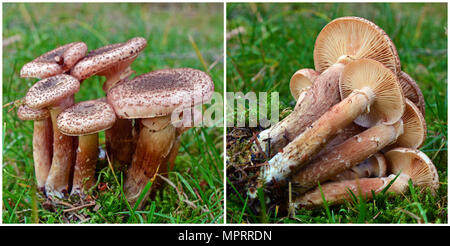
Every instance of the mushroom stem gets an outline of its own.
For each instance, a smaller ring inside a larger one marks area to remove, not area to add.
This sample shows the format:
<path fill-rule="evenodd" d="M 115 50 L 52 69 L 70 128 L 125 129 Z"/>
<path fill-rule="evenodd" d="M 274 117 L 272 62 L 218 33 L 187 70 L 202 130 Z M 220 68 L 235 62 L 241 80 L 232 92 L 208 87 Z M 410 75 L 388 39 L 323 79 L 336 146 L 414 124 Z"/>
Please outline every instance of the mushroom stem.
<path fill-rule="evenodd" d="M 340 101 L 339 84 L 339 77 L 343 70 L 347 60 L 342 60 L 342 62 L 334 64 L 318 76 L 310 88 L 308 88 L 305 94 L 301 96 L 297 102 L 293 112 L 288 116 L 270 128 L 263 131 L 258 135 L 258 140 L 261 145 L 263 152 L 267 153 L 267 147 L 270 146 L 269 155 L 271 156 L 276 153 L 288 144 L 293 139 L 304 131 L 315 121 L 321 116 L 331 107 Z"/>
<path fill-rule="evenodd" d="M 106 77 L 106 80 L 103 85 L 103 91 L 108 92 L 110 88 L 111 88 L 118 82 L 123 79 L 127 78 L 135 72 L 130 68 L 131 64 L 135 59 L 137 57 L 133 57 L 133 58 L 124 63 L 121 63 L 105 71 L 98 74 L 98 75 L 102 75 Z"/>
<path fill-rule="evenodd" d="M 74 158 L 73 149 L 74 137 L 64 135 L 60 131 L 57 126 L 56 120 L 58 115 L 65 109 L 73 105 L 74 101 L 73 96 L 69 96 L 61 101 L 59 104 L 51 107 L 49 109 L 51 115 L 53 131 L 53 156 L 52 163 L 45 186 L 46 194 L 51 197 L 63 198 L 68 193 L 69 185 L 69 180 Z"/>
<path fill-rule="evenodd" d="M 53 146 L 52 148 L 53 140 L 52 120 L 48 116 L 46 119 L 34 121 L 33 146 L 33 158 L 34 162 L 35 174 L 37 182 L 38 190 L 45 194 L 45 184 L 51 167 L 53 151 Z"/>
<path fill-rule="evenodd" d="M 382 191 L 396 176 L 392 174 L 390 176 L 378 178 L 365 178 L 353 180 L 346 180 L 335 182 L 331 182 L 321 185 L 322 193 L 318 187 L 311 191 L 301 196 L 294 201 L 294 207 L 308 207 L 319 206 L 323 204 L 322 192 L 328 204 L 336 204 L 341 203 L 346 200 L 351 200 L 351 194 L 349 190 L 353 192 L 356 195 L 360 195 L 366 199 L 373 199 L 373 195 L 372 191 L 376 194 Z M 400 174 L 391 186 L 389 187 L 388 192 L 392 192 L 400 194 L 407 191 L 409 176 L 405 174 Z"/>
<path fill-rule="evenodd" d="M 132 160 L 133 153 L 135 148 L 135 144 L 133 140 L 133 129 L 132 120 L 124 119 L 116 119 L 114 125 L 109 129 L 105 131 L 106 147 L 107 151 L 112 162 L 122 165 L 130 165 Z"/>
<path fill-rule="evenodd" d="M 346 98 L 339 103 L 335 105 L 323 115 L 301 134 L 285 147 L 281 152 L 277 154 L 269 161 L 269 165 L 264 167 L 263 178 L 267 184 L 273 180 L 280 181 L 286 178 L 292 173 L 300 169 L 331 139 L 360 115 L 367 110 L 374 101 L 375 95 L 369 87 L 365 87 L 360 90 L 355 90 Z"/>
<path fill-rule="evenodd" d="M 150 129 L 146 124 L 144 118 L 141 122 L 141 128 L 138 139 L 136 148 L 131 165 L 128 171 L 124 186 L 127 199 L 133 205 L 136 203 L 138 198 L 145 187 L 151 179 L 154 184 L 158 170 L 167 170 L 167 158 L 171 150 L 175 140 L 176 128 L 171 124 L 167 124 L 163 129 L 157 130 Z M 151 192 L 147 192 L 139 207 L 142 207 Z M 160 117 L 162 122 L 168 120 L 164 117 Z"/>
<path fill-rule="evenodd" d="M 84 195 L 95 183 L 95 173 L 96 165 L 98 157 L 98 132 L 93 134 L 84 135 L 78 137 L 78 147 L 76 153 L 76 157 L 74 171 L 73 184 L 72 188 L 71 195 Z"/>
<path fill-rule="evenodd" d="M 379 153 L 374 155 L 355 166 L 340 173 L 335 177 L 330 180 L 336 181 L 351 180 L 360 178 L 377 177 L 382 177 L 386 175 L 386 163 L 385 159 L 383 155 Z"/>
<path fill-rule="evenodd" d="M 388 145 L 396 141 L 399 135 L 403 134 L 403 123 L 401 120 L 392 125 L 378 124 L 351 138 L 336 147 L 331 151 L 325 154 L 315 161 L 305 167 L 292 177 L 291 181 L 294 185 L 296 192 L 303 193 L 316 186 L 318 182 L 324 182 L 334 177 L 340 173 L 358 164 Z"/>

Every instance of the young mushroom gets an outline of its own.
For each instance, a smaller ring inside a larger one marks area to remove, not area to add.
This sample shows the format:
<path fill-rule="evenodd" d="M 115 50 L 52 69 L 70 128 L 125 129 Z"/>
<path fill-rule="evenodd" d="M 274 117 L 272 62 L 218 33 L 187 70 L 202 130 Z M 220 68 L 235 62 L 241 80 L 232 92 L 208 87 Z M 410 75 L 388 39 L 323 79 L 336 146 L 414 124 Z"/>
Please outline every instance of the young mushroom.
<path fill-rule="evenodd" d="M 412 102 L 406 99 L 406 105 L 405 112 L 401 120 L 393 124 L 380 123 L 347 140 L 313 162 L 309 163 L 296 174 L 290 180 L 298 193 L 303 193 L 316 186 L 318 182 L 324 182 L 331 179 L 340 173 L 351 168 L 387 146 L 394 143 L 398 146 L 410 148 L 419 148 L 424 143 L 426 134 L 425 123 L 424 119 L 419 110 Z"/>
<path fill-rule="evenodd" d="M 336 204 L 341 203 L 346 200 L 351 200 L 350 191 L 367 199 L 372 199 L 373 193 L 377 194 L 382 191 L 390 184 L 391 184 L 387 191 L 401 194 L 408 191 L 409 180 L 412 180 L 413 185 L 424 188 L 429 187 L 433 194 L 439 187 L 439 179 L 437 171 L 432 162 L 427 155 L 417 150 L 405 148 L 397 148 L 385 153 L 388 160 L 388 167 L 390 175 L 388 177 L 374 178 L 365 178 L 354 180 L 346 180 L 321 184 L 322 191 L 318 187 L 297 198 L 293 204 L 297 207 L 312 207 L 322 205 L 325 198 L 328 204 Z M 324 198 L 321 197 L 323 192 Z"/>
<path fill-rule="evenodd" d="M 380 122 L 387 124 L 391 124 L 397 122 L 403 114 L 404 110 L 404 98 L 396 76 L 393 72 L 377 61 L 368 59 L 362 59 L 351 62 L 347 65 L 343 71 L 339 83 L 343 100 L 328 110 L 308 128 L 285 147 L 269 161 L 267 165 L 263 167 L 262 177 L 265 183 L 281 181 L 297 171 L 301 168 L 330 140 L 354 121 L 356 123 L 365 127 L 369 127 Z"/>
<path fill-rule="evenodd" d="M 42 55 L 32 61 L 28 63 L 23 66 L 20 72 L 20 77 L 28 77 L 37 78 L 41 79 L 64 73 L 72 68 L 78 61 L 84 57 L 87 51 L 87 45 L 82 42 L 73 42 L 75 43 L 70 43 L 57 48 Z"/>
<path fill-rule="evenodd" d="M 78 103 L 62 111 L 57 118 L 57 125 L 59 130 L 64 134 L 70 136 L 78 136 L 78 147 L 76 153 L 73 181 L 71 195 L 75 195 L 83 197 L 86 193 L 95 183 L 95 177 L 94 177 L 96 165 L 98 158 L 98 132 L 108 129 L 114 124 L 116 117 L 114 110 L 109 104 L 100 100 L 91 100 Z"/>
<path fill-rule="evenodd" d="M 383 177 L 386 175 L 386 171 L 387 167 L 386 160 L 383 154 L 377 153 L 365 160 L 361 163 L 355 166 L 340 173 L 335 177 L 329 180 L 335 181 L 350 180 L 361 178 L 374 177 Z"/>
<path fill-rule="evenodd" d="M 134 204 L 147 183 L 156 175 L 158 170 L 166 169 L 169 153 L 173 147 L 177 134 L 177 130 L 171 123 L 171 114 L 178 109 L 191 108 L 197 104 L 202 104 L 210 99 L 214 90 L 214 85 L 210 77 L 205 73 L 196 69 L 184 68 L 158 70 L 139 76 L 131 80 L 124 80 L 111 89 L 107 96 L 107 100 L 113 107 L 119 118 L 128 119 L 140 119 L 140 130 L 135 151 L 132 162 L 127 174 L 124 186 L 127 198 L 130 203 Z M 144 198 L 148 197 L 148 192 Z M 144 199 L 140 205 L 144 204 Z"/>
<path fill-rule="evenodd" d="M 80 85 L 79 81 L 70 75 L 62 74 L 41 80 L 35 83 L 28 91 L 25 98 L 26 105 L 31 108 L 38 109 L 48 108 L 52 119 L 53 135 L 53 154 L 52 163 L 45 186 L 46 194 L 51 197 L 63 198 L 67 194 L 69 187 L 69 178 L 73 164 L 73 160 L 74 156 L 73 152 L 74 138 L 61 133 L 57 127 L 56 120 L 57 116 L 65 109 L 73 105 L 74 101 L 73 95 L 79 91 Z"/>
<path fill-rule="evenodd" d="M 396 74 L 400 69 L 400 63 L 395 46 L 386 33 L 380 28 L 370 21 L 357 17 L 343 17 L 334 20 L 325 26 L 317 37 L 314 49 L 314 56 L 315 70 L 320 74 L 306 93 L 302 100 L 297 102 L 296 106 L 291 114 L 270 128 L 261 132 L 257 140 L 261 145 L 263 152 L 267 152 L 267 147 L 270 146 L 270 156 L 278 152 L 292 140 L 306 129 L 332 106 L 340 101 L 339 88 L 338 84 L 339 78 L 346 64 L 351 61 L 363 58 L 369 58 L 380 62 L 385 66 Z"/>
<path fill-rule="evenodd" d="M 301 69 L 297 70 L 291 78 L 290 81 L 290 90 L 291 94 L 297 102 L 297 101 L 301 101 L 306 93 L 306 91 L 313 83 L 320 74 L 320 73 L 316 72 L 315 70 L 306 68 L 307 69 Z"/>
<path fill-rule="evenodd" d="M 147 42 L 143 37 L 135 37 L 124 43 L 119 43 L 106 46 L 89 52 L 87 56 L 75 65 L 70 74 L 81 81 L 95 75 L 105 76 L 106 80 L 103 85 L 103 89 L 106 94 L 118 82 L 123 79 L 127 79 L 134 71 L 131 69 L 131 65 L 141 52 L 146 48 Z M 134 149 L 132 132 L 133 126 L 131 120 L 121 119 L 117 119 L 113 127 L 105 132 L 106 146 L 109 157 L 114 163 L 129 164 L 131 160 Z"/>
<path fill-rule="evenodd" d="M 37 184 L 38 190 L 45 194 L 45 184 L 51 165 L 52 161 L 53 149 L 52 145 L 53 143 L 53 138 L 52 123 L 48 109 L 40 109 L 36 110 L 29 107 L 25 105 L 19 107 L 17 114 L 20 120 L 34 120 L 33 143 L 33 157 L 35 173 Z"/>

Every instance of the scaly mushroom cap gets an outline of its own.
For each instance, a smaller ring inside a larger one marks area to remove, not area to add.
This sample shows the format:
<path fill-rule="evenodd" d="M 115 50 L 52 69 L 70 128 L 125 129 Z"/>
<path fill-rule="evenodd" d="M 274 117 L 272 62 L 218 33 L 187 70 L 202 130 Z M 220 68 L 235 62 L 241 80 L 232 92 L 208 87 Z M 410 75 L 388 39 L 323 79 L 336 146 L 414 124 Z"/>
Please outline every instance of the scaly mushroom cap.
<path fill-rule="evenodd" d="M 395 46 L 387 34 L 379 27 L 373 23 L 365 19 L 358 17 L 342 17 L 332 21 L 325 26 L 319 34 L 315 42 L 314 57 L 315 69 L 320 73 L 338 61 L 340 57 L 347 56 L 354 60 L 358 59 L 367 58 L 376 60 L 382 63 L 396 74 L 401 70 L 400 61 Z"/>
<path fill-rule="evenodd" d="M 107 96 L 108 103 L 112 105 L 117 115 L 121 118 L 131 119 L 136 118 L 149 118 L 169 115 L 176 109 L 186 108 L 191 107 L 195 104 L 201 104 L 210 100 L 214 89 L 214 85 L 209 75 L 197 69 L 185 68 L 179 68 L 175 69 L 168 69 L 158 70 L 138 76 L 131 80 L 123 80 L 115 86 L 111 88 Z"/>
<path fill-rule="evenodd" d="M 80 85 L 79 81 L 73 77 L 69 75 L 64 74 L 60 74 L 39 81 L 34 84 L 28 91 L 25 98 L 25 101 L 28 106 L 32 108 L 38 109 L 46 107 L 51 106 L 56 103 L 67 97 L 72 95 L 79 91 Z"/>
<path fill-rule="evenodd" d="M 74 66 L 76 62 L 83 58 L 86 54 L 87 50 L 87 45 L 82 42 L 73 42 L 57 48 L 44 54 L 23 66 L 20 72 L 20 77 L 46 78 L 52 76 L 66 72 Z"/>
<path fill-rule="evenodd" d="M 359 90 L 365 87 L 369 87 L 375 95 L 375 100 L 372 105 L 368 108 L 367 112 L 361 115 L 355 119 L 355 123 L 364 127 L 370 127 L 380 122 L 391 124 L 399 120 L 403 114 L 405 106 L 405 101 L 400 84 L 399 83 L 395 74 L 380 63 L 374 60 L 368 59 L 362 59 L 351 62 L 347 64 L 342 73 L 339 81 L 341 97 L 346 98 L 354 90 Z"/>
<path fill-rule="evenodd" d="M 31 108 L 26 105 L 21 105 L 18 109 L 17 114 L 19 119 L 24 120 L 34 120 L 32 121 L 38 120 L 42 120 L 47 118 L 50 117 L 50 114 L 48 110 L 46 109 L 35 109 Z"/>
<path fill-rule="evenodd" d="M 413 102 L 420 110 L 423 116 L 424 114 L 425 116 L 425 104 L 423 95 L 419 87 L 415 81 L 415 80 L 411 78 L 408 74 L 402 71 L 398 74 L 398 79 L 400 83 L 405 97 Z"/>
<path fill-rule="evenodd" d="M 302 91 L 311 86 L 312 84 L 315 80 L 320 74 L 314 70 L 312 69 L 301 69 L 297 71 L 296 71 L 292 77 L 291 76 L 290 84 L 290 88 L 291 94 L 294 98 L 297 101 Z"/>
<path fill-rule="evenodd" d="M 430 187 L 433 192 L 439 188 L 439 177 L 436 169 L 434 165 L 427 155 L 422 152 L 418 150 L 406 148 L 396 148 L 389 151 L 385 155 L 389 163 L 388 168 L 389 173 L 396 175 L 400 174 L 405 174 L 409 176 L 415 186 L 424 187 Z"/>
<path fill-rule="evenodd" d="M 426 122 L 418 107 L 414 103 L 407 99 L 406 100 L 406 104 L 405 111 L 402 117 L 403 123 L 403 134 L 399 136 L 395 144 L 397 146 L 417 149 L 422 146 L 426 139 Z"/>
<path fill-rule="evenodd" d="M 110 69 L 117 65 L 121 63 L 129 62 L 135 59 L 139 54 L 146 46 L 147 42 L 144 38 L 140 37 L 135 37 L 124 43 L 120 43 L 106 46 L 89 52 L 87 56 L 76 64 L 72 70 L 71 75 L 79 79 L 79 80 L 83 80 L 97 74 L 101 75 L 100 74 L 104 71 Z"/>
<path fill-rule="evenodd" d="M 108 104 L 99 100 L 91 100 L 78 103 L 66 109 L 57 116 L 57 123 L 58 129 L 64 134 L 70 136 L 78 136 L 96 133 L 111 128 L 117 118 L 112 107 Z"/>

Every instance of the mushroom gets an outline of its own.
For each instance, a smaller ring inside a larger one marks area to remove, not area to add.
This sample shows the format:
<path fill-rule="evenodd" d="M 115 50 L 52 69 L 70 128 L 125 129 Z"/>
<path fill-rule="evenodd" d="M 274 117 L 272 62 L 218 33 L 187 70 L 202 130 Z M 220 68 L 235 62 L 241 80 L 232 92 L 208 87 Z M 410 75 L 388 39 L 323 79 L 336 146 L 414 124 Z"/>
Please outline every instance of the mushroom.
<path fill-rule="evenodd" d="M 64 134 L 70 136 L 78 136 L 78 146 L 76 154 L 72 189 L 70 195 L 78 195 L 83 197 L 86 193 L 95 183 L 95 177 L 94 177 L 96 165 L 98 158 L 98 132 L 108 129 L 114 124 L 116 117 L 114 110 L 110 105 L 100 99 L 81 102 L 74 105 L 66 109 L 59 114 L 57 118 L 57 125 L 59 130 Z"/>
<path fill-rule="evenodd" d="M 291 182 L 294 184 L 296 192 L 303 193 L 316 186 L 318 182 L 324 182 L 334 177 L 344 171 L 351 168 L 387 146 L 393 143 L 397 146 L 412 148 L 419 148 L 425 142 L 425 122 L 418 108 L 410 101 L 406 98 L 406 105 L 405 112 L 401 120 L 393 124 L 380 123 L 347 140 L 313 162 L 309 163 L 291 178 Z"/>
<path fill-rule="evenodd" d="M 383 177 L 386 175 L 386 171 L 387 167 L 386 160 L 383 154 L 379 153 L 378 152 L 361 163 L 355 166 L 340 173 L 335 177 L 329 180 L 337 181 L 350 180 L 359 178 L 374 177 Z"/>
<path fill-rule="evenodd" d="M 398 79 L 402 87 L 403 92 L 406 98 L 407 98 L 413 102 L 420 110 L 423 116 L 424 114 L 425 116 L 425 104 L 423 95 L 419 87 L 415 81 L 415 80 L 411 78 L 408 74 L 402 71 L 398 74 Z"/>
<path fill-rule="evenodd" d="M 356 123 L 365 127 L 369 127 L 381 121 L 387 124 L 392 124 L 398 121 L 404 113 L 404 98 L 396 76 L 393 72 L 377 61 L 369 59 L 361 59 L 349 63 L 343 70 L 339 83 L 343 100 L 331 108 L 326 112 L 308 128 L 285 147 L 268 162 L 269 164 L 263 167 L 262 177 L 265 183 L 269 183 L 273 181 L 281 181 L 304 166 L 324 145 L 346 127 L 353 121 Z"/>
<path fill-rule="evenodd" d="M 26 105 L 32 108 L 37 109 L 48 108 L 52 119 L 53 137 L 53 154 L 52 163 L 45 186 L 46 194 L 51 197 L 63 198 L 68 191 L 69 187 L 69 179 L 74 157 L 73 150 L 74 138 L 61 133 L 56 126 L 56 119 L 60 112 L 74 104 L 73 95 L 79 90 L 80 86 L 79 81 L 70 75 L 62 74 L 41 80 L 35 83 L 28 91 L 25 98 Z"/>
<path fill-rule="evenodd" d="M 304 96 L 306 93 L 306 91 L 312 84 L 320 74 L 314 70 L 313 69 L 305 68 L 306 69 L 301 69 L 297 70 L 291 78 L 290 81 L 290 88 L 291 94 L 294 98 L 297 101 L 301 101 Z"/>
<path fill-rule="evenodd" d="M 57 48 L 42 55 L 32 61 L 28 63 L 23 66 L 20 72 L 20 77 L 30 77 L 42 79 L 66 72 L 74 66 L 76 62 L 77 62 L 85 56 L 87 49 L 87 45 L 82 42 L 73 42 L 75 43 L 70 43 Z"/>
<path fill-rule="evenodd" d="M 33 143 L 33 156 L 35 173 L 37 184 L 38 190 L 45 194 L 45 184 L 51 166 L 53 150 L 52 149 L 53 139 L 52 124 L 49 112 L 47 109 L 40 109 L 36 110 L 29 107 L 25 105 L 19 107 L 17 114 L 21 120 L 34 120 Z"/>
<path fill-rule="evenodd" d="M 302 100 L 297 102 L 296 106 L 291 114 L 270 128 L 263 131 L 259 134 L 258 141 L 261 145 L 262 151 L 267 152 L 267 147 L 270 146 L 270 156 L 278 152 L 292 140 L 306 129 L 332 106 L 340 101 L 338 81 L 341 74 L 346 64 L 351 61 L 363 58 L 369 58 L 380 62 L 396 74 L 400 69 L 400 63 L 395 46 L 386 33 L 380 28 L 370 21 L 357 17 L 343 17 L 334 20 L 325 26 L 319 34 L 316 40 L 314 51 L 314 56 L 315 70 L 321 74 L 317 78 L 312 86 L 307 91 Z"/>
<path fill-rule="evenodd" d="M 134 204 L 149 180 L 154 177 L 158 170 L 164 170 L 167 163 L 167 158 L 176 138 L 177 130 L 171 123 L 171 114 L 178 109 L 191 108 L 210 100 L 214 89 L 214 85 L 210 77 L 205 73 L 199 70 L 188 68 L 158 70 L 139 76 L 131 80 L 122 81 L 110 90 L 107 96 L 107 100 L 113 107 L 119 118 L 130 119 L 140 119 L 140 130 L 135 151 L 132 162 L 127 174 L 124 187 L 129 201 Z"/>
<path fill-rule="evenodd" d="M 118 82 L 123 79 L 127 79 L 134 71 L 130 68 L 132 63 L 147 45 L 147 41 L 141 37 L 135 37 L 124 43 L 119 43 L 105 46 L 89 52 L 87 56 L 75 65 L 70 74 L 81 81 L 95 75 L 105 76 L 106 80 L 103 85 L 103 89 L 106 93 Z M 121 119 L 117 119 L 113 127 L 105 132 L 106 146 L 109 157 L 114 163 L 130 164 L 134 148 L 133 141 L 133 124 L 131 120 Z"/>
<path fill-rule="evenodd" d="M 297 198 L 293 204 L 297 207 L 309 207 L 323 205 L 322 192 L 327 203 L 332 204 L 337 204 L 347 200 L 351 200 L 351 196 L 349 190 L 355 194 L 359 194 L 368 199 L 372 199 L 373 193 L 377 194 L 382 191 L 390 184 L 391 184 L 387 191 L 401 194 L 408 191 L 408 181 L 412 180 L 413 185 L 424 188 L 429 187 L 433 194 L 439 187 L 439 179 L 437 171 L 432 162 L 427 155 L 417 150 L 405 148 L 397 148 L 385 153 L 388 160 L 388 167 L 391 174 L 387 177 L 375 178 L 365 178 L 353 180 L 346 180 L 326 183 L 321 186 L 323 192 L 316 188 Z"/>

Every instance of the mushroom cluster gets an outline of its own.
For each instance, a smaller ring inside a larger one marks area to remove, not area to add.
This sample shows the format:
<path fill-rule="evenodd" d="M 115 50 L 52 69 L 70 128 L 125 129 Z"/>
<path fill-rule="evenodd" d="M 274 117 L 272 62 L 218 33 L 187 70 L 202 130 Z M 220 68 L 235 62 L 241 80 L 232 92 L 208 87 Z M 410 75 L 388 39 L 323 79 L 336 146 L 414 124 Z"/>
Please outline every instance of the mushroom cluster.
<path fill-rule="evenodd" d="M 194 107 L 193 100 L 198 104 L 209 101 L 214 90 L 214 85 L 209 75 L 199 70 L 188 68 L 166 69 L 154 71 L 131 78 L 133 71 L 130 66 L 147 45 L 147 41 L 141 37 L 135 37 L 126 42 L 109 45 L 87 52 L 87 45 L 82 42 L 70 43 L 48 52 L 23 66 L 20 72 L 20 76 L 40 79 L 28 91 L 17 113 L 21 120 L 34 120 L 33 149 L 34 166 L 38 189 L 49 199 L 62 199 L 71 196 L 85 199 L 96 184 L 95 172 L 99 156 L 99 132 L 105 131 L 106 152 L 109 161 L 116 166 L 126 169 L 125 193 L 132 206 L 149 181 L 155 182 L 158 173 L 166 176 L 169 164 L 173 168 L 173 163 L 178 152 L 180 135 L 192 125 L 185 122 L 182 126 L 175 126 L 171 120 L 171 113 L 176 110 Z M 76 103 L 73 96 L 78 92 L 83 81 L 95 75 L 106 77 L 103 88 L 106 97 Z M 192 118 L 181 115 L 183 120 Z M 153 192 L 157 185 L 152 185 Z M 141 207 L 146 199 L 142 199 Z"/>
<path fill-rule="evenodd" d="M 351 198 L 350 191 L 368 198 L 385 189 L 397 193 L 407 192 L 409 179 L 416 186 L 430 188 L 433 193 L 439 186 L 439 180 L 436 169 L 428 157 L 418 150 L 423 144 L 426 138 L 426 124 L 423 116 L 425 112 L 424 99 L 419 87 L 409 75 L 402 71 L 396 47 L 389 37 L 380 27 L 365 19 L 357 17 L 342 17 L 332 21 L 323 28 L 316 39 L 314 50 L 314 59 L 315 69 L 304 68 L 295 72 L 290 81 L 290 91 L 296 102 L 293 112 L 277 124 L 259 133 L 258 138 L 254 143 L 253 150 L 269 157 L 268 162 L 261 168 L 258 186 L 263 186 L 269 194 L 276 194 L 272 197 L 296 197 L 288 204 L 292 207 L 312 207 L 323 203 L 322 192 L 326 201 L 330 203 L 338 203 Z M 280 195 L 279 192 L 287 193 L 289 184 L 291 194 Z M 271 201 L 275 203 L 286 203 L 286 201 Z M 321 190 L 317 187 L 320 182 Z"/>

